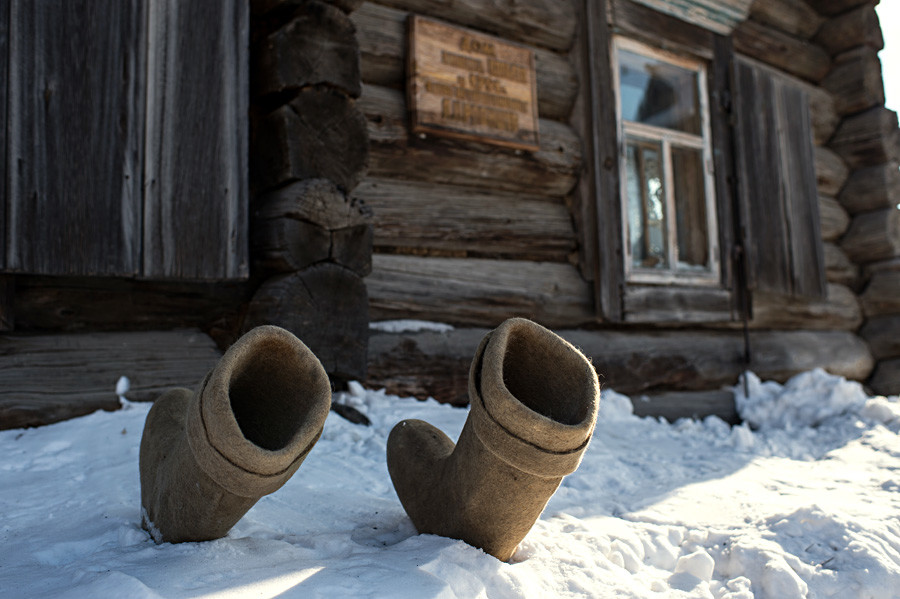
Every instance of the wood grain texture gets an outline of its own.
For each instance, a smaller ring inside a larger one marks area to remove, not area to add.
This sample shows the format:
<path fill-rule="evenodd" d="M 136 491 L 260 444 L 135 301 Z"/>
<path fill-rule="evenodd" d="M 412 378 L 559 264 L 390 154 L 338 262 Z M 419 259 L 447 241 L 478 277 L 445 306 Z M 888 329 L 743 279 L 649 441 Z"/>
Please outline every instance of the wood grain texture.
<path fill-rule="evenodd" d="M 245 322 L 245 329 L 264 324 L 273 324 L 289 330 L 302 340 L 317 357 L 330 376 L 343 380 L 364 380 L 366 375 L 368 328 L 367 291 L 362 279 L 351 271 L 336 264 L 318 263 L 300 272 L 268 279 L 253 296 Z"/>
<path fill-rule="evenodd" d="M 841 240 L 841 246 L 851 260 L 859 264 L 884 260 L 900 256 L 900 211 L 895 206 L 870 212 L 855 214 L 848 230 Z"/>
<path fill-rule="evenodd" d="M 540 151 L 530 152 L 501 148 L 484 144 L 410 135 L 407 129 L 406 103 L 402 91 L 366 84 L 357 105 L 368 120 L 368 132 L 371 143 L 368 173 L 372 177 L 416 180 L 554 197 L 562 197 L 568 194 L 577 182 L 581 167 L 581 141 L 571 128 L 555 121 L 539 119 Z"/>
<path fill-rule="evenodd" d="M 844 208 L 838 201 L 831 197 L 825 196 L 819 196 L 819 209 L 821 236 L 824 241 L 834 241 L 840 238 L 847 229 L 850 223 L 850 218 L 847 212 Z"/>
<path fill-rule="evenodd" d="M 360 65 L 362 80 L 367 83 L 391 87 L 399 87 L 405 84 L 406 36 L 408 12 L 366 1 L 351 17 L 356 27 L 360 50 Z M 552 51 L 537 47 L 530 47 L 535 56 L 537 83 L 538 108 L 540 117 L 560 120 L 566 118 L 570 113 L 578 87 L 578 81 L 572 66 L 564 56 Z"/>
<path fill-rule="evenodd" d="M 226 0 L 209 6 L 169 0 L 152 3 L 148 16 L 148 41 L 147 161 L 145 170 L 143 275 L 149 278 L 215 279 L 238 279 L 248 277 L 247 227 L 248 173 L 248 57 L 249 17 L 247 3 L 237 0 Z"/>
<path fill-rule="evenodd" d="M 841 190 L 850 174 L 850 170 L 843 158 L 829 148 L 817 146 L 814 150 L 814 160 L 817 190 L 820 195 L 834 198 Z"/>
<path fill-rule="evenodd" d="M 863 321 L 859 300 L 853 291 L 844 284 L 828 282 L 826 298 L 820 299 L 788 299 L 779 294 L 753 293 L 753 318 L 750 324 L 751 328 L 757 330 L 835 330 L 856 331 Z"/>
<path fill-rule="evenodd" d="M 876 393 L 887 396 L 897 395 L 900 394 L 900 358 L 893 358 L 879 361 L 871 378 L 868 382 L 869 387 Z"/>
<path fill-rule="evenodd" d="M 742 175 L 738 185 L 746 210 L 744 221 L 747 234 L 745 245 L 749 263 L 751 288 L 766 292 L 781 293 L 796 297 L 823 298 L 826 293 L 814 159 L 808 101 L 803 91 L 789 80 L 745 62 L 738 62 L 736 80 L 737 121 L 736 128 L 739 171 Z"/>
<path fill-rule="evenodd" d="M 275 10 L 287 12 L 298 7 L 306 4 L 307 0 L 250 0 L 250 10 L 255 15 L 264 15 Z M 348 13 L 350 13 L 359 8 L 364 0 L 319 0 L 327 4 L 333 5 Z"/>
<path fill-rule="evenodd" d="M 735 384 L 748 366 L 743 362 L 743 338 L 740 332 L 714 332 L 666 330 L 651 332 L 634 332 L 603 330 L 572 330 L 556 329 L 557 333 L 580 349 L 593 361 L 603 387 L 629 394 L 681 390 L 709 390 Z M 481 338 L 489 331 L 484 328 L 460 328 L 445 333 L 425 332 L 401 334 L 374 333 L 370 340 L 369 385 L 422 398 L 432 396 L 440 401 L 464 405 L 467 401 L 465 386 L 469 363 Z M 857 380 L 864 380 L 872 370 L 874 363 L 865 343 L 853 333 L 844 331 L 798 331 L 780 332 L 759 331 L 750 333 L 754 359 L 748 367 L 763 378 L 783 381 L 795 374 L 817 367 Z"/>
<path fill-rule="evenodd" d="M 858 286 L 860 275 L 860 270 L 858 266 L 851 261 L 843 250 L 836 244 L 827 242 L 823 245 L 826 272 L 826 276 L 829 283 L 834 283 L 854 288 Z M 832 294 L 829 293 L 830 299 Z"/>
<path fill-rule="evenodd" d="M 581 278 L 573 265 L 505 260 L 443 258 L 376 254 L 373 258 L 373 272 L 366 280 L 372 320 L 410 318 L 478 326 L 495 326 L 511 316 L 529 317 L 552 327 L 577 326 L 592 322 L 594 318 L 589 284 Z"/>
<path fill-rule="evenodd" d="M 860 335 L 868 344 L 873 356 L 877 359 L 893 358 L 900 357 L 900 314 L 895 314 L 870 318 L 860 330 Z"/>
<path fill-rule="evenodd" d="M 4 140 L 0 144 L 0 216 L 0 258 L 0 271 L 6 270 L 6 262 L 7 246 L 6 238 L 8 225 L 7 220 L 8 191 L 7 187 L 8 181 L 7 177 L 8 167 L 7 153 L 8 147 L 8 106 L 9 102 L 8 83 L 9 51 L 9 34 L 10 0 L 0 0 L 0 57 L 6 57 L 0 60 L 0 140 Z"/>
<path fill-rule="evenodd" d="M 816 36 L 815 41 L 826 49 L 830 54 L 835 55 L 858 46 L 867 46 L 877 51 L 884 47 L 884 41 L 874 3 L 866 2 L 857 7 L 834 17 L 825 22 Z"/>
<path fill-rule="evenodd" d="M 351 191 L 365 175 L 370 161 L 370 147 L 365 118 L 357 103 L 339 90 L 318 86 L 303 89 L 292 101 L 264 117 L 259 126 L 254 156 L 254 187 L 260 192 L 299 180 L 310 179 L 329 179 L 345 192 Z"/>
<path fill-rule="evenodd" d="M 538 261 L 566 262 L 577 247 L 570 215 L 563 203 L 542 197 L 500 192 L 488 192 L 474 188 L 399 180 L 368 178 L 356 188 L 354 195 L 372 209 L 376 249 L 391 252 L 414 252 L 421 255 L 446 255 L 501 258 Z"/>
<path fill-rule="evenodd" d="M 884 104 L 885 96 L 881 64 L 875 49 L 867 46 L 862 46 L 843 53 L 835 58 L 833 68 L 821 83 L 822 87 L 835 97 L 835 108 L 840 115 L 854 114 L 863 110 Z"/>
<path fill-rule="evenodd" d="M 877 106 L 858 114 L 844 118 L 829 144 L 847 163 L 852 169 L 856 169 L 900 160 L 900 131 L 896 112 L 881 106 Z"/>
<path fill-rule="evenodd" d="M 860 302 L 866 318 L 885 315 L 900 314 L 900 295 L 897 291 L 900 287 L 900 271 L 892 269 L 874 272 L 860 297 Z"/>
<path fill-rule="evenodd" d="M 740 53 L 754 58 L 800 78 L 815 83 L 821 81 L 828 72 L 831 65 L 830 57 L 819 45 L 798 38 L 751 19 L 743 22 L 734 31 L 734 48 Z"/>
<path fill-rule="evenodd" d="M 852 214 L 860 212 L 886 208 L 900 204 L 900 165 L 896 162 L 890 162 L 883 164 L 854 170 L 838 197 L 841 204 Z"/>
<path fill-rule="evenodd" d="M 824 15 L 832 16 L 841 14 L 861 5 L 871 4 L 873 0 L 815 0 L 814 5 L 818 12 Z"/>
<path fill-rule="evenodd" d="M 15 288 L 15 280 L 13 276 L 0 274 L 0 331 L 10 331 L 14 329 L 14 310 Z"/>
<path fill-rule="evenodd" d="M 444 20 L 524 43 L 537 45 L 564 52 L 571 46 L 576 25 L 574 8 L 571 3 L 557 0 L 511 0 L 500 2 L 488 0 L 379 0 L 379 3 L 395 8 Z"/>
<path fill-rule="evenodd" d="M 130 389 L 124 396 L 131 401 L 151 401 L 171 387 L 195 388 L 221 355 L 211 339 L 197 329 L 161 332 L 133 332 L 44 335 L 0 335 L 0 429 L 37 426 L 90 413 L 98 409 L 113 410 L 120 408 L 115 389 L 120 375 L 130 379 Z"/>
<path fill-rule="evenodd" d="M 661 46 L 668 50 L 685 53 L 709 59 L 713 59 L 713 42 L 715 34 L 709 30 L 686 21 L 653 9 L 631 0 L 607 0 L 605 4 L 607 17 L 612 32 L 639 39 L 653 46 Z"/>
<path fill-rule="evenodd" d="M 75 0 L 68 2 L 9 0 L 2 5 L 9 10 L 8 94 L 2 96 L 9 101 L 8 128 L 3 145 L 8 145 L 7 162 L 18 166 L 9 172 L 6 215 L 7 268 L 12 271 L 60 275 L 85 274 L 134 276 L 140 269 L 140 219 L 144 114 L 143 85 L 143 3 L 139 0 Z"/>
<path fill-rule="evenodd" d="M 735 319 L 732 309 L 732 298 L 730 290 L 717 288 L 660 286 L 630 284 L 624 289 L 624 322 L 662 324 L 668 323 L 682 324 L 695 323 L 728 322 Z"/>
<path fill-rule="evenodd" d="M 305 2 L 288 23 L 271 34 L 254 49 L 254 65 L 251 70 L 253 95 L 261 95 L 299 89 L 306 86 L 324 84 L 340 89 L 352 97 L 358 97 L 360 93 L 359 45 L 354 25 L 346 13 L 334 6 L 318 1 Z"/>
<path fill-rule="evenodd" d="M 679 19 L 693 24 L 721 35 L 727 36 L 734 29 L 735 25 L 746 18 L 753 0 L 685 0 L 677 3 L 665 0 L 636 0 L 634 1 L 647 6 L 654 10 L 669 14 Z"/>
<path fill-rule="evenodd" d="M 750 6 L 750 16 L 755 20 L 777 29 L 802 40 L 812 38 L 826 20 L 805 0 L 757 0 Z"/>
<path fill-rule="evenodd" d="M 615 323 L 623 319 L 623 293 L 624 273 L 622 215 L 619 197 L 618 146 L 617 136 L 607 133 L 616 130 L 616 105 L 615 90 L 607 83 L 612 80 L 612 68 L 610 52 L 611 31 L 607 21 L 608 0 L 579 2 L 579 20 L 582 24 L 578 41 L 572 53 L 582 83 L 571 121 L 576 129 L 584 132 L 584 144 L 586 172 L 581 176 L 573 199 L 579 210 L 575 215 L 576 228 L 579 232 L 586 278 L 593 281 L 594 310 L 598 317 Z"/>

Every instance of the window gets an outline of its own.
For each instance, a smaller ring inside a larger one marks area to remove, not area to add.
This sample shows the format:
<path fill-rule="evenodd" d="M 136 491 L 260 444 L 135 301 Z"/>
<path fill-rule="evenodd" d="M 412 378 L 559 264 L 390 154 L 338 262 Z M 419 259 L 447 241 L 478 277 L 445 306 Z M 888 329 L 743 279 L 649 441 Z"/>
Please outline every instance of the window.
<path fill-rule="evenodd" d="M 665 283 L 719 284 L 719 270 L 715 200 L 705 66 L 702 62 L 663 52 L 629 39 L 616 38 L 613 47 L 613 76 L 616 93 L 616 111 L 621 149 L 619 160 L 626 279 L 631 282 Z"/>

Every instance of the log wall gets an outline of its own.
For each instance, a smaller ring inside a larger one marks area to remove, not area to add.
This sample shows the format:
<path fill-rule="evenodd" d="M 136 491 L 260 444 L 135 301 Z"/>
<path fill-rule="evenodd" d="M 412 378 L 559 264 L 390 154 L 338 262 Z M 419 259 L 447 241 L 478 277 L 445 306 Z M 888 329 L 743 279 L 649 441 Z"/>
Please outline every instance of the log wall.
<path fill-rule="evenodd" d="M 367 280 L 371 320 L 411 318 L 449 323 L 459 327 L 446 339 L 435 333 L 374 336 L 370 345 L 370 384 L 386 386 L 392 391 L 464 403 L 468 360 L 480 334 L 509 316 L 527 316 L 557 330 L 595 330 L 595 346 L 610 333 L 597 317 L 592 278 L 596 266 L 584 263 L 583 243 L 593 243 L 580 222 L 593 212 L 579 203 L 574 192 L 585 176 L 587 123 L 577 118 L 584 84 L 577 48 L 568 53 L 575 27 L 565 1 L 559 15 L 544 15 L 545 2 L 520 0 L 500 24 L 485 22 L 493 4 L 468 0 L 462 4 L 481 7 L 469 13 L 460 4 L 404 0 L 375 0 L 363 3 L 351 16 L 358 33 L 362 90 L 358 105 L 365 116 L 370 142 L 369 171 L 353 194 L 372 209 L 374 228 L 372 273 Z M 834 332 L 853 345 L 852 369 L 834 365 L 834 370 L 865 379 L 873 367 L 865 345 L 855 334 L 865 319 L 857 293 L 865 282 L 860 265 L 854 215 L 871 207 L 885 208 L 895 197 L 889 185 L 872 185 L 871 178 L 856 174 L 857 156 L 873 152 L 878 143 L 869 122 L 884 122 L 881 112 L 861 126 L 846 121 L 879 98 L 871 51 L 824 41 L 828 35 L 818 33 L 833 19 L 813 2 L 756 0 L 749 17 L 733 34 L 736 51 L 794 78 L 809 97 L 828 291 L 825 301 L 787 301 L 782 297 L 756 293 L 751 329 L 789 346 L 801 339 L 825 339 Z M 411 12 L 482 30 L 528 46 L 535 52 L 541 148 L 531 153 L 408 133 L 405 95 L 406 19 Z M 697 343 L 714 347 L 716 335 L 734 336 L 741 324 L 732 322 L 728 296 L 669 294 L 669 306 L 643 303 L 636 287 L 628 298 L 634 326 L 619 326 L 614 338 L 647 346 L 646 368 L 663 374 L 671 370 L 674 349 L 658 339 L 698 334 Z M 605 4 L 619 31 L 642 38 L 649 9 L 623 0 L 612 0 Z M 650 384 L 651 390 L 712 388 L 714 377 L 690 384 L 674 373 L 672 380 Z M 617 390 L 647 391 L 613 361 L 611 373 Z M 703 44 L 685 32 L 675 31 L 671 48 L 695 51 Z M 646 331 L 676 326 L 660 338 Z M 533 29 L 533 18 L 544 14 L 541 29 Z M 894 175 L 888 168 L 878 171 L 886 181 Z M 450 350 L 463 339 L 472 348 Z M 736 374 L 725 367 L 730 382 Z M 713 311 L 719 321 L 708 322 Z"/>

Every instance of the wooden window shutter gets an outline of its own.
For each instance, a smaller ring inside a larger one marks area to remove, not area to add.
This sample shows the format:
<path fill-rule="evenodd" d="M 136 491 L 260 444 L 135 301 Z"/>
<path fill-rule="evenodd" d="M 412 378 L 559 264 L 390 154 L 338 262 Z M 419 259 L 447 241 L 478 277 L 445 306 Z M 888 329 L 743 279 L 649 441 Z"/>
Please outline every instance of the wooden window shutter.
<path fill-rule="evenodd" d="M 245 0 L 205 3 L 170 0 L 0 0 L 0 103 L 0 271 L 52 275 L 85 275 L 214 280 L 247 277 L 248 66 L 249 10 Z"/>
<path fill-rule="evenodd" d="M 809 299 L 820 299 L 826 296 L 826 281 L 819 218 L 812 135 L 807 94 L 787 77 L 738 58 L 735 62 L 735 139 L 738 187 L 743 223 L 743 239 L 748 265 L 748 284 L 751 289 Z"/>

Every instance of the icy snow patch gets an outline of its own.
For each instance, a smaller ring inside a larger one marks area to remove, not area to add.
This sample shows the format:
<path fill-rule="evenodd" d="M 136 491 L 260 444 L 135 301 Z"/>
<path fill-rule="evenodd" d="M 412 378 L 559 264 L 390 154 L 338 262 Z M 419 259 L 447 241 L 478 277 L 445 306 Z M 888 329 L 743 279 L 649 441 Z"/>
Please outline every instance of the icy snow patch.
<path fill-rule="evenodd" d="M 448 324 L 436 322 L 408 319 L 402 319 L 398 320 L 391 320 L 370 322 L 369 329 L 381 332 L 395 333 L 429 331 L 440 332 L 442 333 L 452 331 L 454 327 Z"/>

